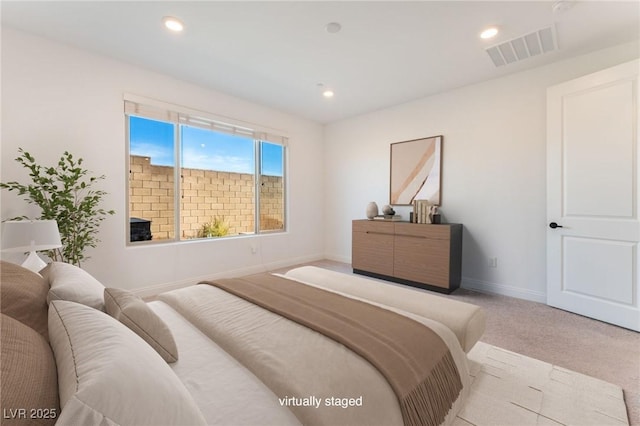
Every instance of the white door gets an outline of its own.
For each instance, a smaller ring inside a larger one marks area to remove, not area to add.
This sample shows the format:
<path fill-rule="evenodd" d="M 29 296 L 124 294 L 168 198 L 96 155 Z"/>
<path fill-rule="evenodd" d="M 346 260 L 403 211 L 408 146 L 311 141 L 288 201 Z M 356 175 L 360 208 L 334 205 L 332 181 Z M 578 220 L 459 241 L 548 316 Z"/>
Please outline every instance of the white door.
<path fill-rule="evenodd" d="M 640 259 L 638 244 L 640 237 L 638 160 L 639 156 L 638 135 L 639 112 L 638 108 L 640 60 L 636 60 L 549 88 L 547 94 L 547 301 L 549 305 L 631 329 L 640 331 L 639 287 Z"/>

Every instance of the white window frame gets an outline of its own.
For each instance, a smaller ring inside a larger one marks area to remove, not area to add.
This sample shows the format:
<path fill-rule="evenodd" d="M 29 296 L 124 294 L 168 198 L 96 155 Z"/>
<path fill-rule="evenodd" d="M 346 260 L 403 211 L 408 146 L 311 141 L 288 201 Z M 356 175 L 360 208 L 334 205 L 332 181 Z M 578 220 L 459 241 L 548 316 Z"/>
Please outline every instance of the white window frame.
<path fill-rule="evenodd" d="M 217 132 L 242 136 L 253 139 L 254 147 L 254 186 L 254 235 L 265 235 L 277 233 L 284 233 L 288 231 L 288 137 L 284 131 L 212 114 L 152 99 L 130 94 L 124 94 L 125 135 L 126 145 L 126 203 L 127 207 L 126 224 L 126 245 L 134 247 L 151 244 L 161 244 L 184 243 L 196 241 L 207 241 L 220 239 L 198 238 L 185 240 L 181 238 L 181 214 L 182 172 L 181 161 L 180 126 L 184 125 L 201 128 Z M 138 241 L 130 241 L 129 186 L 131 165 L 130 160 L 130 116 L 134 116 L 174 124 L 174 138 L 173 142 L 175 163 L 174 168 L 174 238 L 160 240 Z M 282 170 L 283 186 L 283 230 L 260 230 L 260 198 L 262 165 L 261 142 L 276 144 L 283 146 Z M 223 238 L 245 238 L 247 234 L 231 235 Z"/>

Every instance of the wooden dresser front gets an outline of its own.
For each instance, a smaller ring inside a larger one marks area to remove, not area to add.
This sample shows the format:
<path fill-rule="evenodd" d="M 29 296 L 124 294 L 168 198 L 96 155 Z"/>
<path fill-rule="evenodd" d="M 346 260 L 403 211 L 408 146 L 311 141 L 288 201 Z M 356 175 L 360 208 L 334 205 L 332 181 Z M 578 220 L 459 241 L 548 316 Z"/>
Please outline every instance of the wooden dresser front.
<path fill-rule="evenodd" d="M 450 293 L 461 285 L 462 224 L 417 224 L 406 222 L 392 222 L 373 220 L 353 220 L 352 225 L 352 264 L 353 272 L 446 293 Z"/>

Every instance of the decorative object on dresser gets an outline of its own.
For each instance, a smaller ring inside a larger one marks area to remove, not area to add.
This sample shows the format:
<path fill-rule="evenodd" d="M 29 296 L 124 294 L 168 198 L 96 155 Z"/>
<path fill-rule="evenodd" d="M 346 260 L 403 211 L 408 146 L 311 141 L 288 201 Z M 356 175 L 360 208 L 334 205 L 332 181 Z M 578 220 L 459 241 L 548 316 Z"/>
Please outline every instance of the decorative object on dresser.
<path fill-rule="evenodd" d="M 400 221 L 402 220 L 402 216 L 400 215 L 378 215 L 373 218 L 374 220 L 391 221 Z"/>
<path fill-rule="evenodd" d="M 387 216 L 391 216 L 395 215 L 395 210 L 389 205 L 384 205 L 382 209 L 383 215 Z"/>
<path fill-rule="evenodd" d="M 425 199 L 434 205 L 441 205 L 441 186 L 442 136 L 431 137 L 401 142 L 392 143 L 390 149 L 390 166 L 391 170 L 390 183 L 390 205 L 411 205 L 415 199 Z"/>
<path fill-rule="evenodd" d="M 352 221 L 352 265 L 354 273 L 365 275 L 449 294 L 460 286 L 461 274 L 462 240 L 462 224 L 417 224 L 406 222 L 395 222 L 356 220 Z"/>
<path fill-rule="evenodd" d="M 413 205 L 413 213 L 411 222 L 423 224 L 440 223 L 440 219 L 438 213 L 438 207 L 429 202 L 429 200 L 414 200 Z M 434 220 L 435 216 L 438 216 L 436 220 Z"/>
<path fill-rule="evenodd" d="M 23 261 L 22 266 L 36 273 L 45 267 L 46 263 L 40 258 L 36 252 L 56 249 L 62 246 L 57 224 L 55 220 L 13 220 L 2 223 L 2 251 L 23 253 L 29 252 L 27 258 Z"/>
<path fill-rule="evenodd" d="M 366 211 L 366 216 L 369 220 L 373 220 L 378 214 L 379 212 L 377 203 L 376 203 L 372 201 L 367 204 Z"/>

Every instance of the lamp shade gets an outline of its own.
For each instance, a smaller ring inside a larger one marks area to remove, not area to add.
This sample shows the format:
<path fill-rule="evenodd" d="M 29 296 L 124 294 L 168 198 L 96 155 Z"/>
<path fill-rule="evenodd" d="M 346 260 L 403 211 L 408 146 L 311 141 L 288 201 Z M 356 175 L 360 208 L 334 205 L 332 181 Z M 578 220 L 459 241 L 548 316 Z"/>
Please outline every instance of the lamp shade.
<path fill-rule="evenodd" d="M 62 246 L 57 224 L 56 220 L 26 220 L 22 221 L 7 221 L 2 224 L 2 234 L 1 243 L 2 251 L 11 252 L 27 252 L 56 249 Z"/>

